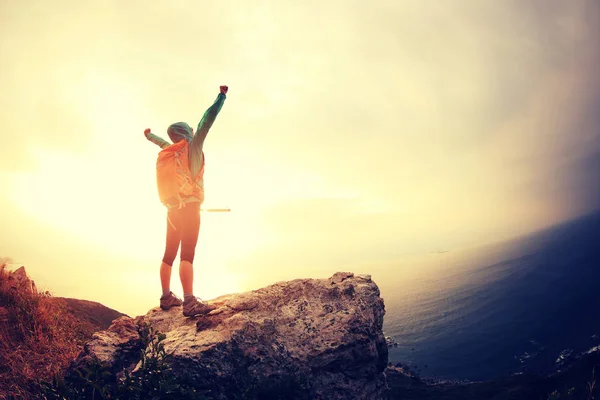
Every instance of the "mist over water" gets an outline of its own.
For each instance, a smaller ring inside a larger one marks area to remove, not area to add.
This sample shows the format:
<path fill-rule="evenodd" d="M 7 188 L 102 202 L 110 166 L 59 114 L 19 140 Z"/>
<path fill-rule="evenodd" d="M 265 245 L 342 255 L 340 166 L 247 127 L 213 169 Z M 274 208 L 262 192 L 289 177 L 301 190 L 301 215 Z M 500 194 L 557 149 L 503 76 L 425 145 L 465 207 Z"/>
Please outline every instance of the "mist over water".
<path fill-rule="evenodd" d="M 386 278 L 379 284 L 386 307 L 384 326 L 385 334 L 394 337 L 399 346 L 390 348 L 389 361 L 409 365 L 425 377 L 478 380 L 499 377 L 527 371 L 542 373 L 551 369 L 563 351 L 583 351 L 600 343 L 600 321 L 597 317 L 600 304 L 600 213 L 596 213 L 559 226 L 503 243 L 458 253 L 432 254 L 428 262 L 415 266 L 420 270 L 400 275 L 401 279 Z"/>

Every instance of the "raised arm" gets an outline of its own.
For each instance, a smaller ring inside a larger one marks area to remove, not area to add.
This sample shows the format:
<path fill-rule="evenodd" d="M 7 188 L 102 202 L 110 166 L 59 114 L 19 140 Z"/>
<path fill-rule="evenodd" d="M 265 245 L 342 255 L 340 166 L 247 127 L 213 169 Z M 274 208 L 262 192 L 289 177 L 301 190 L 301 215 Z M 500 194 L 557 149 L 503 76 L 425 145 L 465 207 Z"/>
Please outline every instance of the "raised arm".
<path fill-rule="evenodd" d="M 226 98 L 226 94 L 228 90 L 228 86 L 220 86 L 220 92 L 212 106 L 207 109 L 197 127 L 196 132 L 192 140 L 192 146 L 197 142 L 203 143 L 210 129 L 222 107 Z"/>
<path fill-rule="evenodd" d="M 150 129 L 149 128 L 144 131 L 144 133 L 145 137 L 150 141 L 163 149 L 171 145 L 171 143 L 170 143 L 158 136 L 152 133 Z"/>

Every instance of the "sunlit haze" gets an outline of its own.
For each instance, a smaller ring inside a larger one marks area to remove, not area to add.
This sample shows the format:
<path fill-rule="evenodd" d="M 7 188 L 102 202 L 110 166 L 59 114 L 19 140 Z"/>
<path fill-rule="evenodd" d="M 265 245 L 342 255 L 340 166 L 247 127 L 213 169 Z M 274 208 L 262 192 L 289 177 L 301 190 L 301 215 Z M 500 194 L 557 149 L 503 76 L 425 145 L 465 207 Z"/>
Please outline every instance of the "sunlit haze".
<path fill-rule="evenodd" d="M 324 278 L 339 270 L 373 274 L 376 281 L 411 274 L 415 265 L 438 251 L 450 251 L 503 240 L 590 212 L 600 207 L 600 46 L 600 4 L 593 0 L 479 1 L 426 2 L 421 0 L 297 2 L 275 1 L 125 1 L 2 1 L 0 16 L 0 254 L 26 266 L 38 285 L 60 296 L 93 300 L 134 316 L 158 305 L 160 290 L 158 270 L 164 249 L 166 211 L 158 199 L 155 182 L 156 147 L 143 137 L 145 127 L 166 138 L 166 127 L 181 120 L 195 127 L 224 84 L 230 88 L 223 107 L 206 140 L 205 207 L 231 207 L 230 213 L 203 213 L 195 266 L 195 293 L 205 298 L 252 289 L 282 280 L 311 277 Z M 175 269 L 171 287 L 182 294 Z"/>

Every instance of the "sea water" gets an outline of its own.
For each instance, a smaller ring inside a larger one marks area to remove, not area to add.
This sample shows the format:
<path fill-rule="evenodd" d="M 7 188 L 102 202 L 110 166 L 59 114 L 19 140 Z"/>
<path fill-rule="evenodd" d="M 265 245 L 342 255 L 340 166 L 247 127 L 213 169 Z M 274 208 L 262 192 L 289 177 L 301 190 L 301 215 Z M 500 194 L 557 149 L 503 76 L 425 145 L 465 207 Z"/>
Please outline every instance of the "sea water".
<path fill-rule="evenodd" d="M 389 348 L 389 362 L 405 364 L 424 377 L 474 381 L 496 378 L 522 372 L 544 373 L 551 371 L 564 357 L 600 345 L 600 212 L 543 231 L 506 242 L 455 254 L 451 252 L 431 255 L 430 262 L 412 274 L 400 274 L 379 284 L 386 308 L 384 333 L 394 338 L 398 345 Z"/>

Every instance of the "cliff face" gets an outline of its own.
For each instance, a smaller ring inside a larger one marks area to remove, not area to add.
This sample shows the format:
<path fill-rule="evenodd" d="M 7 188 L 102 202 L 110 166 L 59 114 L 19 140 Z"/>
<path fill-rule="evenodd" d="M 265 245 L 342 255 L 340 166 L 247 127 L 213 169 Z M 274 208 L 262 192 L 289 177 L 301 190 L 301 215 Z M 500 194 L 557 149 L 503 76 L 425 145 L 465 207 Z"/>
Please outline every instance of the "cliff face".
<path fill-rule="evenodd" d="M 278 283 L 255 291 L 223 296 L 209 302 L 218 307 L 208 315 L 195 318 L 184 318 L 180 306 L 167 311 L 156 308 L 137 318 L 122 317 L 114 321 L 108 330 L 97 332 L 70 368 L 84 367 L 95 359 L 106 363 L 114 373 L 134 370 L 139 363 L 143 340 L 140 334 L 142 326 L 148 323 L 167 337 L 163 342 L 166 351 L 173 354 L 168 363 L 175 374 L 185 375 L 188 382 L 199 388 L 211 390 L 211 396 L 217 400 L 238 398 L 253 399 L 353 399 L 376 400 L 385 398 L 386 386 L 384 372 L 388 359 L 388 351 L 382 328 L 384 313 L 384 304 L 377 286 L 369 276 L 355 276 L 351 273 L 337 273 L 328 279 L 301 279 Z"/>

